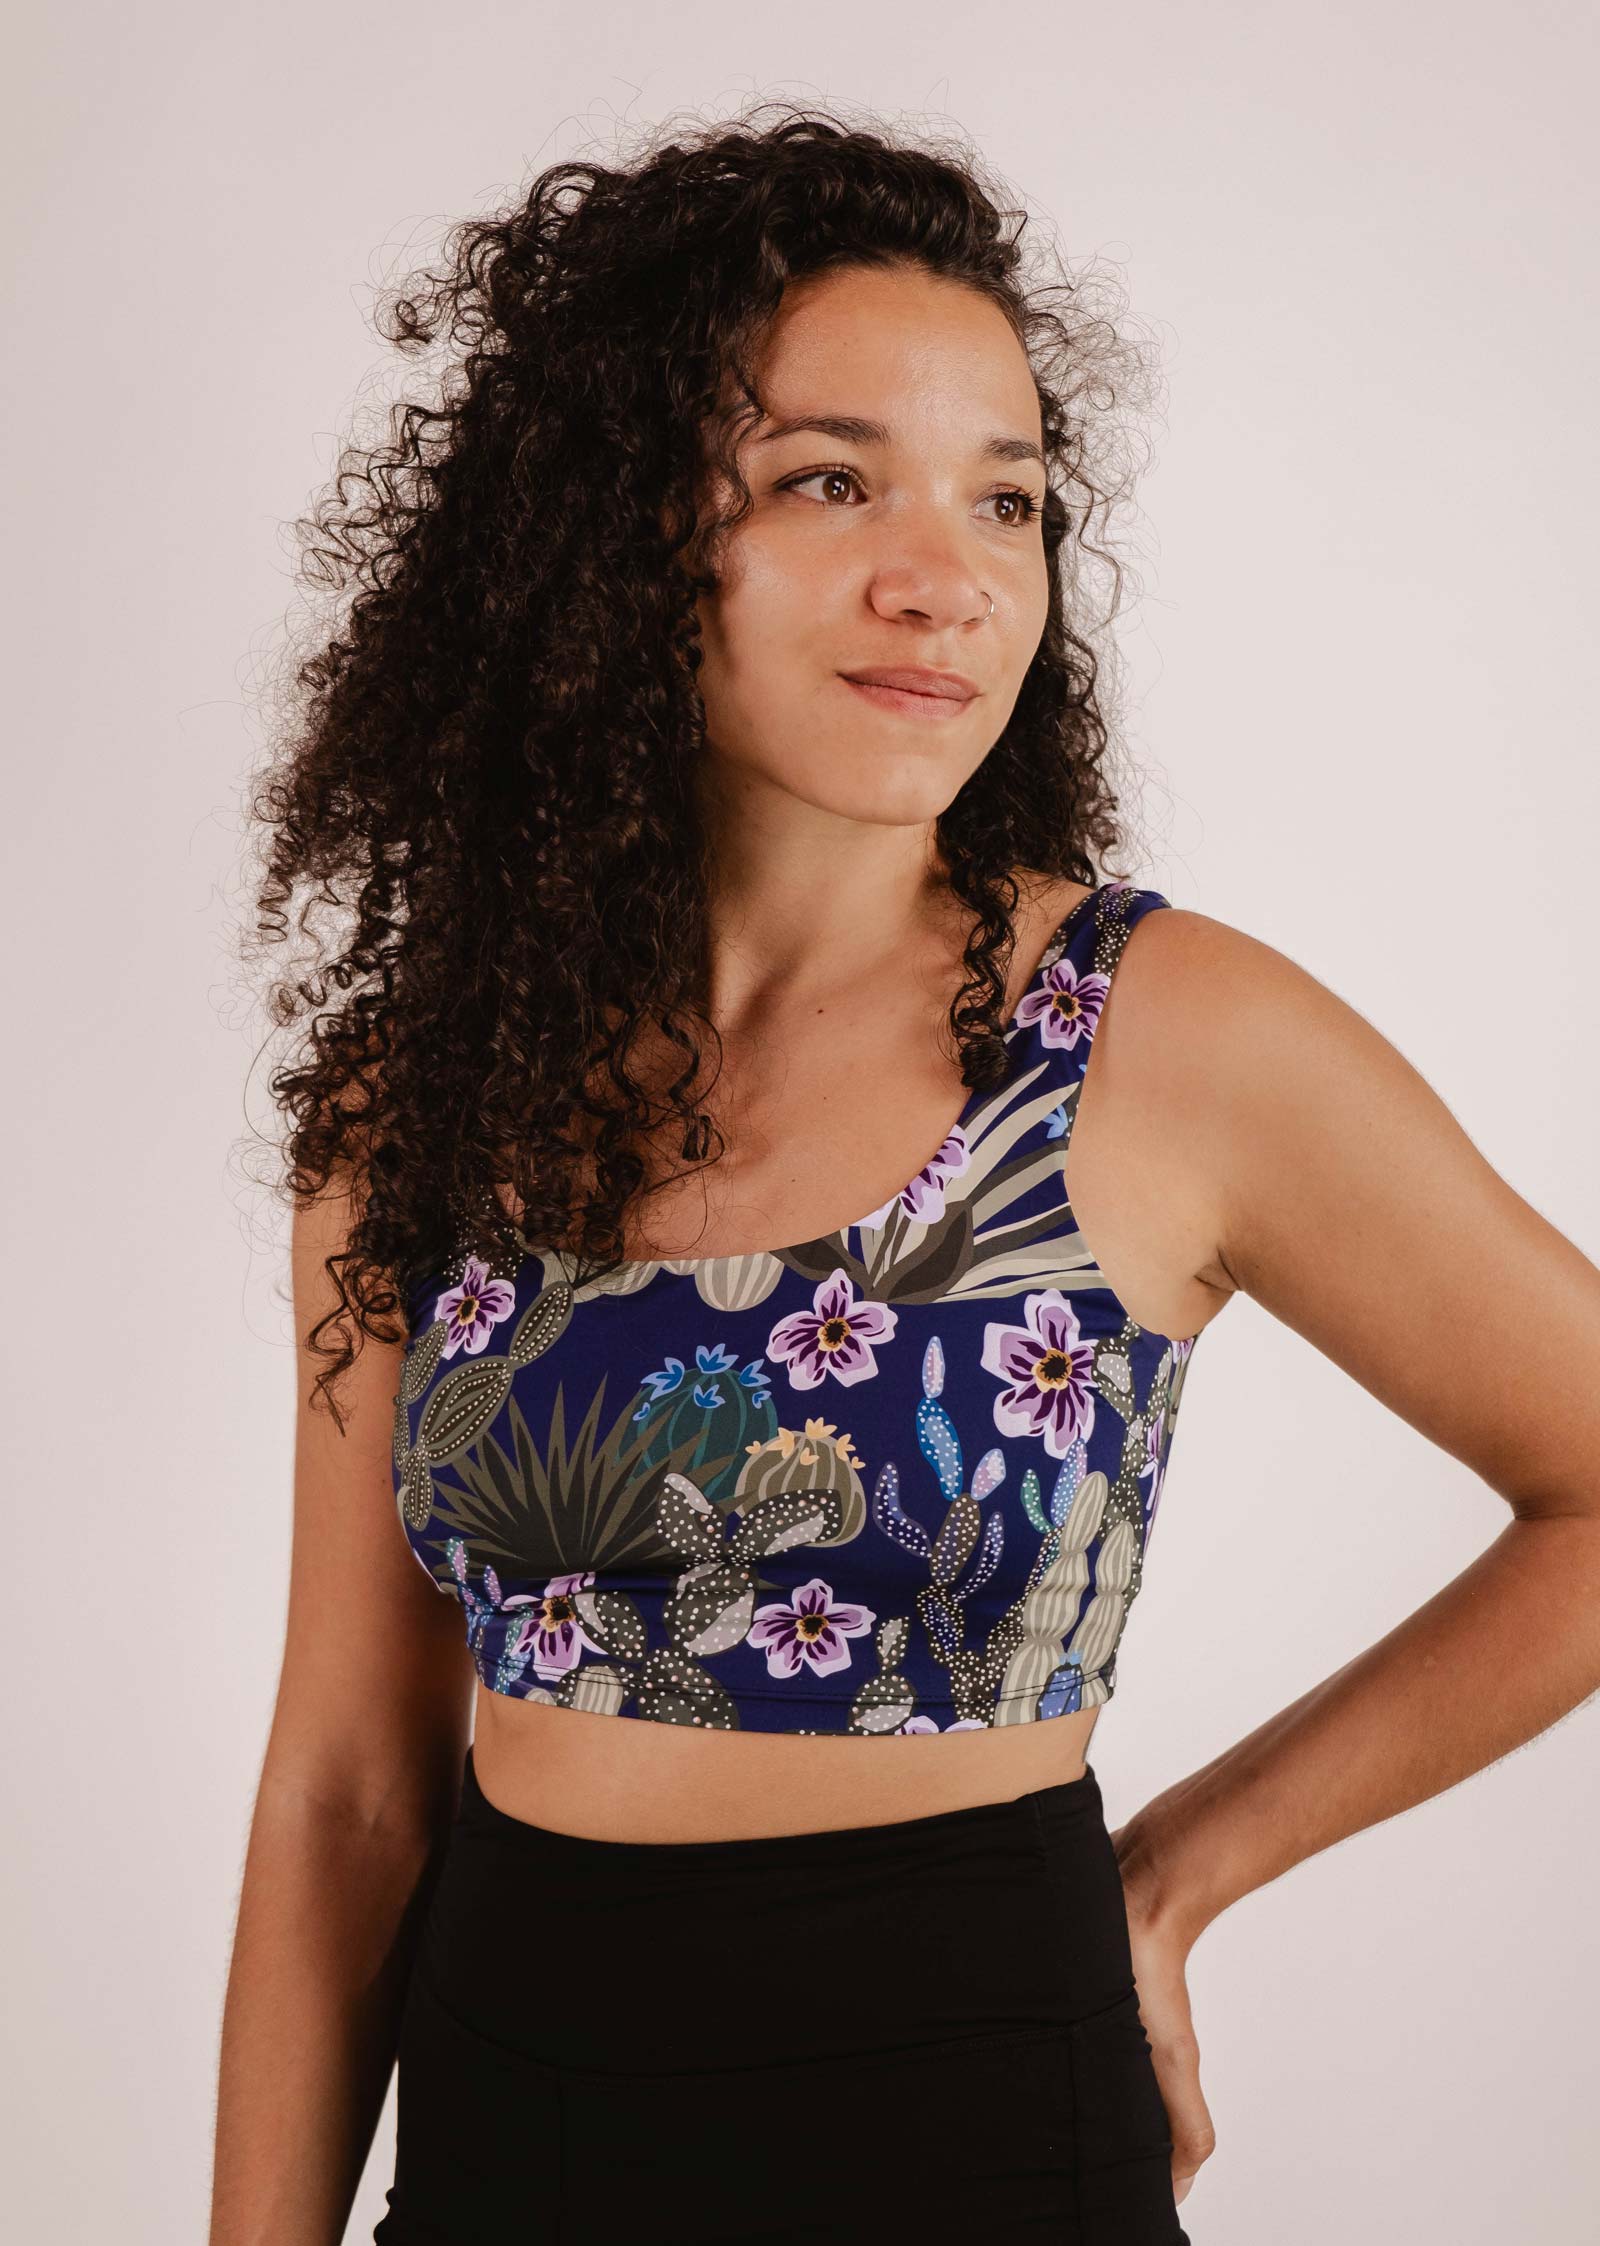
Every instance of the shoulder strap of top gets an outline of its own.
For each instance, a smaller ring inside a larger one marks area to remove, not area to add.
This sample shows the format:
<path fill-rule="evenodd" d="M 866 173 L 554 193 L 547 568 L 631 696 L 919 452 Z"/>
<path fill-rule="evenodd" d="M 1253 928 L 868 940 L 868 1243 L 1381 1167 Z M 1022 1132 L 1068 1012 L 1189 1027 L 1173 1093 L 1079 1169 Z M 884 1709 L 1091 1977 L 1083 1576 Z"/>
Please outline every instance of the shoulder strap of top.
<path fill-rule="evenodd" d="M 1115 970 L 1133 928 L 1149 912 L 1169 906 L 1170 900 L 1154 889 L 1139 887 L 1120 877 L 1097 888 L 1090 907 L 1048 974 L 1055 998 L 1050 1015 L 1040 1022 L 1045 1045 L 1059 1050 L 1065 1076 L 1064 1119 L 1057 1153 L 1065 1159 L 1079 1102 L 1078 1096 Z"/>

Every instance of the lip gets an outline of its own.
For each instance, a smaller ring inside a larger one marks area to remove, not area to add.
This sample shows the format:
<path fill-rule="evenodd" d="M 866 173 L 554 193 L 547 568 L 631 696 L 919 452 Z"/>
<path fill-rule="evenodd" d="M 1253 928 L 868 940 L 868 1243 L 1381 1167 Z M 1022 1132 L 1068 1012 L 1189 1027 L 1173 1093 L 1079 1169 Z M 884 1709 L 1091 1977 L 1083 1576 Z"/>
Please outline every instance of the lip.
<path fill-rule="evenodd" d="M 864 667 L 840 675 L 852 684 L 959 702 L 970 700 L 979 693 L 975 683 L 962 674 L 929 667 Z"/>

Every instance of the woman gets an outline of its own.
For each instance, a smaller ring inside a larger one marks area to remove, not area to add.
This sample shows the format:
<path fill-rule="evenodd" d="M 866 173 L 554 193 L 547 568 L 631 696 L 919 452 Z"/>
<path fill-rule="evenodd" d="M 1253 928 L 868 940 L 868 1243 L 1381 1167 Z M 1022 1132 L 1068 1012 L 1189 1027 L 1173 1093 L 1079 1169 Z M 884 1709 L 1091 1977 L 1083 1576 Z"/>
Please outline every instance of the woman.
<path fill-rule="evenodd" d="M 339 2239 L 398 2052 L 397 2171 L 379 2241 L 956 2237 L 1182 2243 L 1178 2209 L 1214 2144 L 1184 1980 L 1194 1940 L 1227 1905 L 1315 1851 L 1444 1788 L 1554 1720 L 1597 1685 L 1596 1383 L 1545 1384 L 1546 1335 L 1600 1348 L 1600 1274 L 1488 1168 L 1426 1085 L 1365 1021 L 1271 948 L 1096 867 L 1121 841 L 1082 593 L 1135 352 L 1068 290 L 1027 285 L 1011 223 L 968 165 L 804 114 L 664 143 L 628 170 L 552 170 L 510 219 L 465 230 L 457 265 L 401 310 L 400 335 L 469 342 L 461 386 L 369 463 L 360 498 L 317 522 L 331 575 L 363 574 L 344 633 L 305 667 L 309 719 L 264 788 L 263 927 L 315 943 L 274 995 L 306 1041 L 273 1082 L 287 1116 L 301 1369 L 293 1571 L 283 1675 L 252 1831 L 224 2029 L 212 2243 Z M 1111 1835 L 1087 1750 L 1139 1589 L 1193 1342 L 1243 1286 L 1504 1493 L 1514 1518 L 1475 1566 L 1381 1643 Z M 1493 1269 L 1497 1318 L 1441 1318 Z"/>

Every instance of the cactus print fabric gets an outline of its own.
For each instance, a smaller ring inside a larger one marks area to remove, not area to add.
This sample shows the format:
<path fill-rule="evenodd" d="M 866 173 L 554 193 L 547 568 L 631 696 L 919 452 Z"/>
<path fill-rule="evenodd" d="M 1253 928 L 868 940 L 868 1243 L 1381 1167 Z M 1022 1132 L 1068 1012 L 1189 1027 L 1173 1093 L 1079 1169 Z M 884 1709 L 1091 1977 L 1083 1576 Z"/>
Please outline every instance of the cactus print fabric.
<path fill-rule="evenodd" d="M 707 1728 L 862 1735 L 929 1733 L 1037 1721 L 1107 1701 L 1154 1525 L 1191 1344 L 1140 1328 L 1095 1266 L 1066 1202 L 1062 1170 L 1097 1025 L 1129 931 L 1165 897 L 1115 880 L 1089 893 L 1059 927 L 1006 1032 L 1014 1064 L 997 1090 L 973 1096 L 925 1167 L 887 1204 L 830 1236 L 754 1255 L 631 1263 L 580 1289 L 561 1254 L 538 1252 L 499 1272 L 469 1254 L 414 1291 L 394 1425 L 395 1488 L 403 1532 L 437 1589 L 458 1599 L 477 1673 L 488 1690 L 568 1708 Z"/>

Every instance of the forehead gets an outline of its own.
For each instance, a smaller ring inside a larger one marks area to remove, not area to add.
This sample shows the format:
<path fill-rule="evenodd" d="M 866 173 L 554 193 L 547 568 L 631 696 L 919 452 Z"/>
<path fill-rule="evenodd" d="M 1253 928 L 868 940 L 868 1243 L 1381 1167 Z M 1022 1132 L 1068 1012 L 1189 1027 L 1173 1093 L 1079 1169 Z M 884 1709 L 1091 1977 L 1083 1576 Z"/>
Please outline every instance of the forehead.
<path fill-rule="evenodd" d="M 751 434 L 759 436 L 778 421 L 810 413 L 857 414 L 884 422 L 890 438 L 973 432 L 973 418 L 1038 438 L 1040 419 L 1034 378 L 1022 345 L 1002 310 L 974 289 L 918 271 L 852 269 L 795 284 L 786 292 L 758 358 L 757 373 L 767 417 Z"/>

